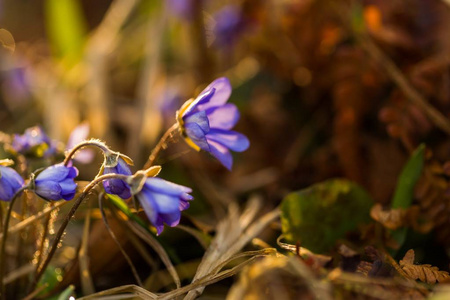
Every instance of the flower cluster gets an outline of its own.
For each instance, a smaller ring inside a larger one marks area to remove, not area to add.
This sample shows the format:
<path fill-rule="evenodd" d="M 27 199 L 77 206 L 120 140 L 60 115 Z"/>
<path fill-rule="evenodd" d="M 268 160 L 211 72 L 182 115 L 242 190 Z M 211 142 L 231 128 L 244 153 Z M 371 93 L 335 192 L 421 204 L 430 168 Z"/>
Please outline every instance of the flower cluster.
<path fill-rule="evenodd" d="M 159 173 L 160 167 L 154 166 L 144 171 L 137 171 L 134 176 L 129 166 L 133 164 L 131 159 L 120 153 L 112 151 L 102 142 L 98 140 L 79 140 L 87 137 L 89 128 L 85 125 L 76 129 L 69 140 L 68 146 L 72 149 L 68 152 L 64 163 L 53 165 L 34 173 L 28 183 L 10 166 L 10 160 L 0 161 L 0 200 L 11 201 L 21 189 L 29 189 L 44 200 L 53 201 L 62 199 L 67 200 L 73 199 L 76 193 L 77 186 L 75 179 L 78 175 L 78 169 L 72 165 L 72 160 L 77 152 L 87 146 L 97 146 L 104 153 L 103 173 L 96 182 L 102 182 L 105 192 L 116 195 L 123 199 L 128 199 L 135 196 L 145 212 L 148 218 L 159 234 L 163 231 L 164 225 L 175 226 L 180 222 L 181 212 L 188 208 L 193 197 L 189 194 L 193 191 L 188 187 L 180 185 L 155 177 Z M 227 78 L 219 78 L 202 91 L 196 99 L 192 99 L 185 103 L 177 113 L 177 123 L 181 134 L 189 145 L 195 149 L 207 151 L 221 162 L 226 168 L 231 169 L 233 160 L 230 150 L 240 152 L 246 150 L 249 146 L 249 141 L 245 135 L 232 130 L 240 116 L 236 106 L 227 102 L 231 94 L 231 85 Z M 17 153 L 28 154 L 32 152 L 39 157 L 45 156 L 52 151 L 52 143 L 41 127 L 36 126 L 25 131 L 24 135 L 15 135 L 11 146 Z M 162 139 L 160 143 L 166 142 Z"/>
<path fill-rule="evenodd" d="M 54 145 L 50 139 L 40 126 L 37 126 L 26 129 L 23 135 L 15 134 L 12 143 L 12 148 L 16 151 L 22 154 L 33 155 L 39 157 L 47 156 L 53 153 L 55 149 Z"/>

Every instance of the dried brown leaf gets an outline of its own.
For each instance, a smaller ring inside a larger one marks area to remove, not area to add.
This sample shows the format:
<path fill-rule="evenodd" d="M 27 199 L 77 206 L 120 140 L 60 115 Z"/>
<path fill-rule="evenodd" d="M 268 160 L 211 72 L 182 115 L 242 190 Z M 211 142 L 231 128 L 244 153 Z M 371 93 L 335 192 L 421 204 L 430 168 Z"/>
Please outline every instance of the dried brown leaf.
<path fill-rule="evenodd" d="M 369 273 L 372 269 L 372 263 L 366 261 L 362 261 L 358 264 L 357 269 L 355 272 L 360 274 L 366 277 L 370 276 L 369 275 Z"/>
<path fill-rule="evenodd" d="M 419 279 L 420 281 L 432 284 L 443 281 L 450 278 L 449 273 L 445 271 L 441 271 L 436 267 L 432 266 L 428 264 L 418 265 L 414 265 L 414 260 L 415 254 L 413 249 L 410 249 L 405 255 L 403 259 L 399 263 L 401 267 L 408 277 L 415 280 Z"/>
<path fill-rule="evenodd" d="M 373 206 L 370 212 L 370 216 L 376 221 L 380 223 L 385 227 L 389 229 L 393 230 L 397 229 L 406 225 L 405 218 L 407 211 L 408 210 L 400 208 L 398 209 L 383 209 L 380 203 Z"/>
<path fill-rule="evenodd" d="M 385 228 L 393 230 L 403 227 L 410 227 L 419 232 L 423 233 L 427 233 L 432 229 L 434 224 L 430 220 L 425 220 L 421 215 L 421 211 L 419 206 L 415 205 L 412 206 L 407 209 L 400 208 L 394 209 L 383 209 L 381 204 L 375 204 L 372 208 L 370 214 L 373 219 L 378 222 L 382 224 Z"/>

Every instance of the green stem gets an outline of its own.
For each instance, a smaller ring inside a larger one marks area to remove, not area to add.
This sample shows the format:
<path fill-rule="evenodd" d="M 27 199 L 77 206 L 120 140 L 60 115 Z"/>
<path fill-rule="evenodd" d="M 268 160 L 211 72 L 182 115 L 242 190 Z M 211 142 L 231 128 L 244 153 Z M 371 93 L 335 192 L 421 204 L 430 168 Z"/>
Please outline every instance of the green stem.
<path fill-rule="evenodd" d="M 178 129 L 178 123 L 176 123 L 170 127 L 161 138 L 158 143 L 152 151 L 146 163 L 145 164 L 143 169 L 147 169 L 153 165 L 156 159 L 160 152 L 164 147 L 169 138 L 173 137 L 173 133 Z"/>
<path fill-rule="evenodd" d="M 98 177 L 88 184 L 75 201 L 74 205 L 69 212 L 65 217 L 63 222 L 60 227 L 56 235 L 49 252 L 45 260 L 42 265 L 37 268 L 38 271 L 35 278 L 32 286 L 35 287 L 48 265 L 56 251 L 59 243 L 68 224 L 78 208 L 86 197 L 91 189 L 104 180 L 117 178 L 119 179 L 126 180 L 128 176 L 126 175 L 118 174 L 112 173 L 114 174 L 106 174 Z"/>
<path fill-rule="evenodd" d="M 28 186 L 24 186 L 18 190 L 14 195 L 11 201 L 5 217 L 5 222 L 3 226 L 3 237 L 0 243 L 0 289 L 1 299 L 4 300 L 6 299 L 5 288 L 3 281 L 5 270 L 5 252 L 7 236 L 8 232 L 9 222 L 14 204 L 16 200 L 19 196 Z"/>

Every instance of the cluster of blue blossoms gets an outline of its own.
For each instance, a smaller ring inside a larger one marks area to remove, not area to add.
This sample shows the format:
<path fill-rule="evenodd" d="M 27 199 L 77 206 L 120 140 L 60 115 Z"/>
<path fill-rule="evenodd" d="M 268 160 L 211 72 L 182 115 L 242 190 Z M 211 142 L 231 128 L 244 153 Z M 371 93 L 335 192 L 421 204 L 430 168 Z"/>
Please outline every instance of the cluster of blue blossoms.
<path fill-rule="evenodd" d="M 186 102 L 177 113 L 178 128 L 186 143 L 197 151 L 204 150 L 219 160 L 226 168 L 231 169 L 233 161 L 230 151 L 245 151 L 249 146 L 249 141 L 244 135 L 231 130 L 239 119 L 239 111 L 235 105 L 226 103 L 231 93 L 231 86 L 227 78 L 219 78 L 209 85 L 196 99 L 192 99 Z M 143 175 L 142 170 L 133 175 L 130 169 L 130 159 L 119 153 L 103 149 L 105 157 L 105 162 L 103 166 L 103 174 L 119 174 L 118 178 L 110 178 L 103 180 L 103 186 L 106 193 L 116 195 L 123 199 L 130 199 L 134 194 L 159 235 L 163 230 L 165 224 L 172 227 L 178 225 L 181 216 L 181 212 L 189 207 L 189 202 L 193 199 L 190 188 L 155 177 L 156 174 L 149 172 L 144 181 L 135 186 L 133 178 L 139 173 Z M 30 190 L 43 199 L 49 201 L 73 199 L 76 193 L 77 187 L 75 180 L 78 174 L 77 168 L 72 166 L 71 157 L 66 163 L 56 164 L 34 174 L 27 183 L 11 166 L 11 160 L 0 160 L 0 200 L 10 201 L 25 189 Z M 11 145 L 15 152 L 25 155 L 37 150 L 41 157 L 55 151 L 54 145 L 40 127 L 34 127 L 27 130 L 24 135 L 15 135 Z M 86 133 L 81 135 L 85 139 Z"/>

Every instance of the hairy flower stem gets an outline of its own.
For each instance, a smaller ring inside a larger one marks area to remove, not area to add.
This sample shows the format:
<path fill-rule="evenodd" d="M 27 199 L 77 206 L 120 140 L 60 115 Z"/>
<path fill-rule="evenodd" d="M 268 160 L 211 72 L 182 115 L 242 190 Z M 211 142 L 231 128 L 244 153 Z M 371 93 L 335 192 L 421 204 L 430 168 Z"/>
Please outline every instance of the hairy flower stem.
<path fill-rule="evenodd" d="M 63 163 L 65 167 L 66 166 L 70 163 L 69 162 L 77 152 L 83 148 L 90 146 L 99 147 L 97 148 L 101 149 L 104 154 L 110 151 L 106 145 L 100 141 L 98 140 L 88 140 L 82 142 L 78 144 L 73 148 L 70 151 L 66 156 Z"/>
<path fill-rule="evenodd" d="M 160 151 L 165 148 L 166 145 L 168 140 L 173 137 L 174 133 L 174 131 L 178 130 L 179 126 L 178 123 L 176 123 L 170 127 L 161 138 L 158 143 L 152 151 L 146 163 L 145 164 L 143 169 L 147 169 L 153 165 Z"/>
<path fill-rule="evenodd" d="M 47 256 L 42 265 L 37 268 L 37 273 L 33 281 L 32 287 L 34 288 L 45 271 L 48 265 L 56 251 L 59 243 L 68 224 L 78 208 L 89 193 L 96 185 L 104 180 L 109 179 L 119 179 L 126 180 L 128 176 L 114 173 L 115 174 L 106 174 L 98 177 L 88 184 L 81 193 L 75 201 L 74 205 L 66 216 L 57 233 Z"/>
<path fill-rule="evenodd" d="M 3 281 L 5 270 L 5 252 L 7 236 L 8 232 L 9 222 L 14 204 L 16 200 L 21 194 L 28 186 L 24 186 L 18 190 L 14 195 L 11 201 L 5 217 L 5 222 L 3 226 L 3 237 L 0 243 L 0 291 L 1 299 L 4 300 L 6 299 L 5 288 Z"/>

